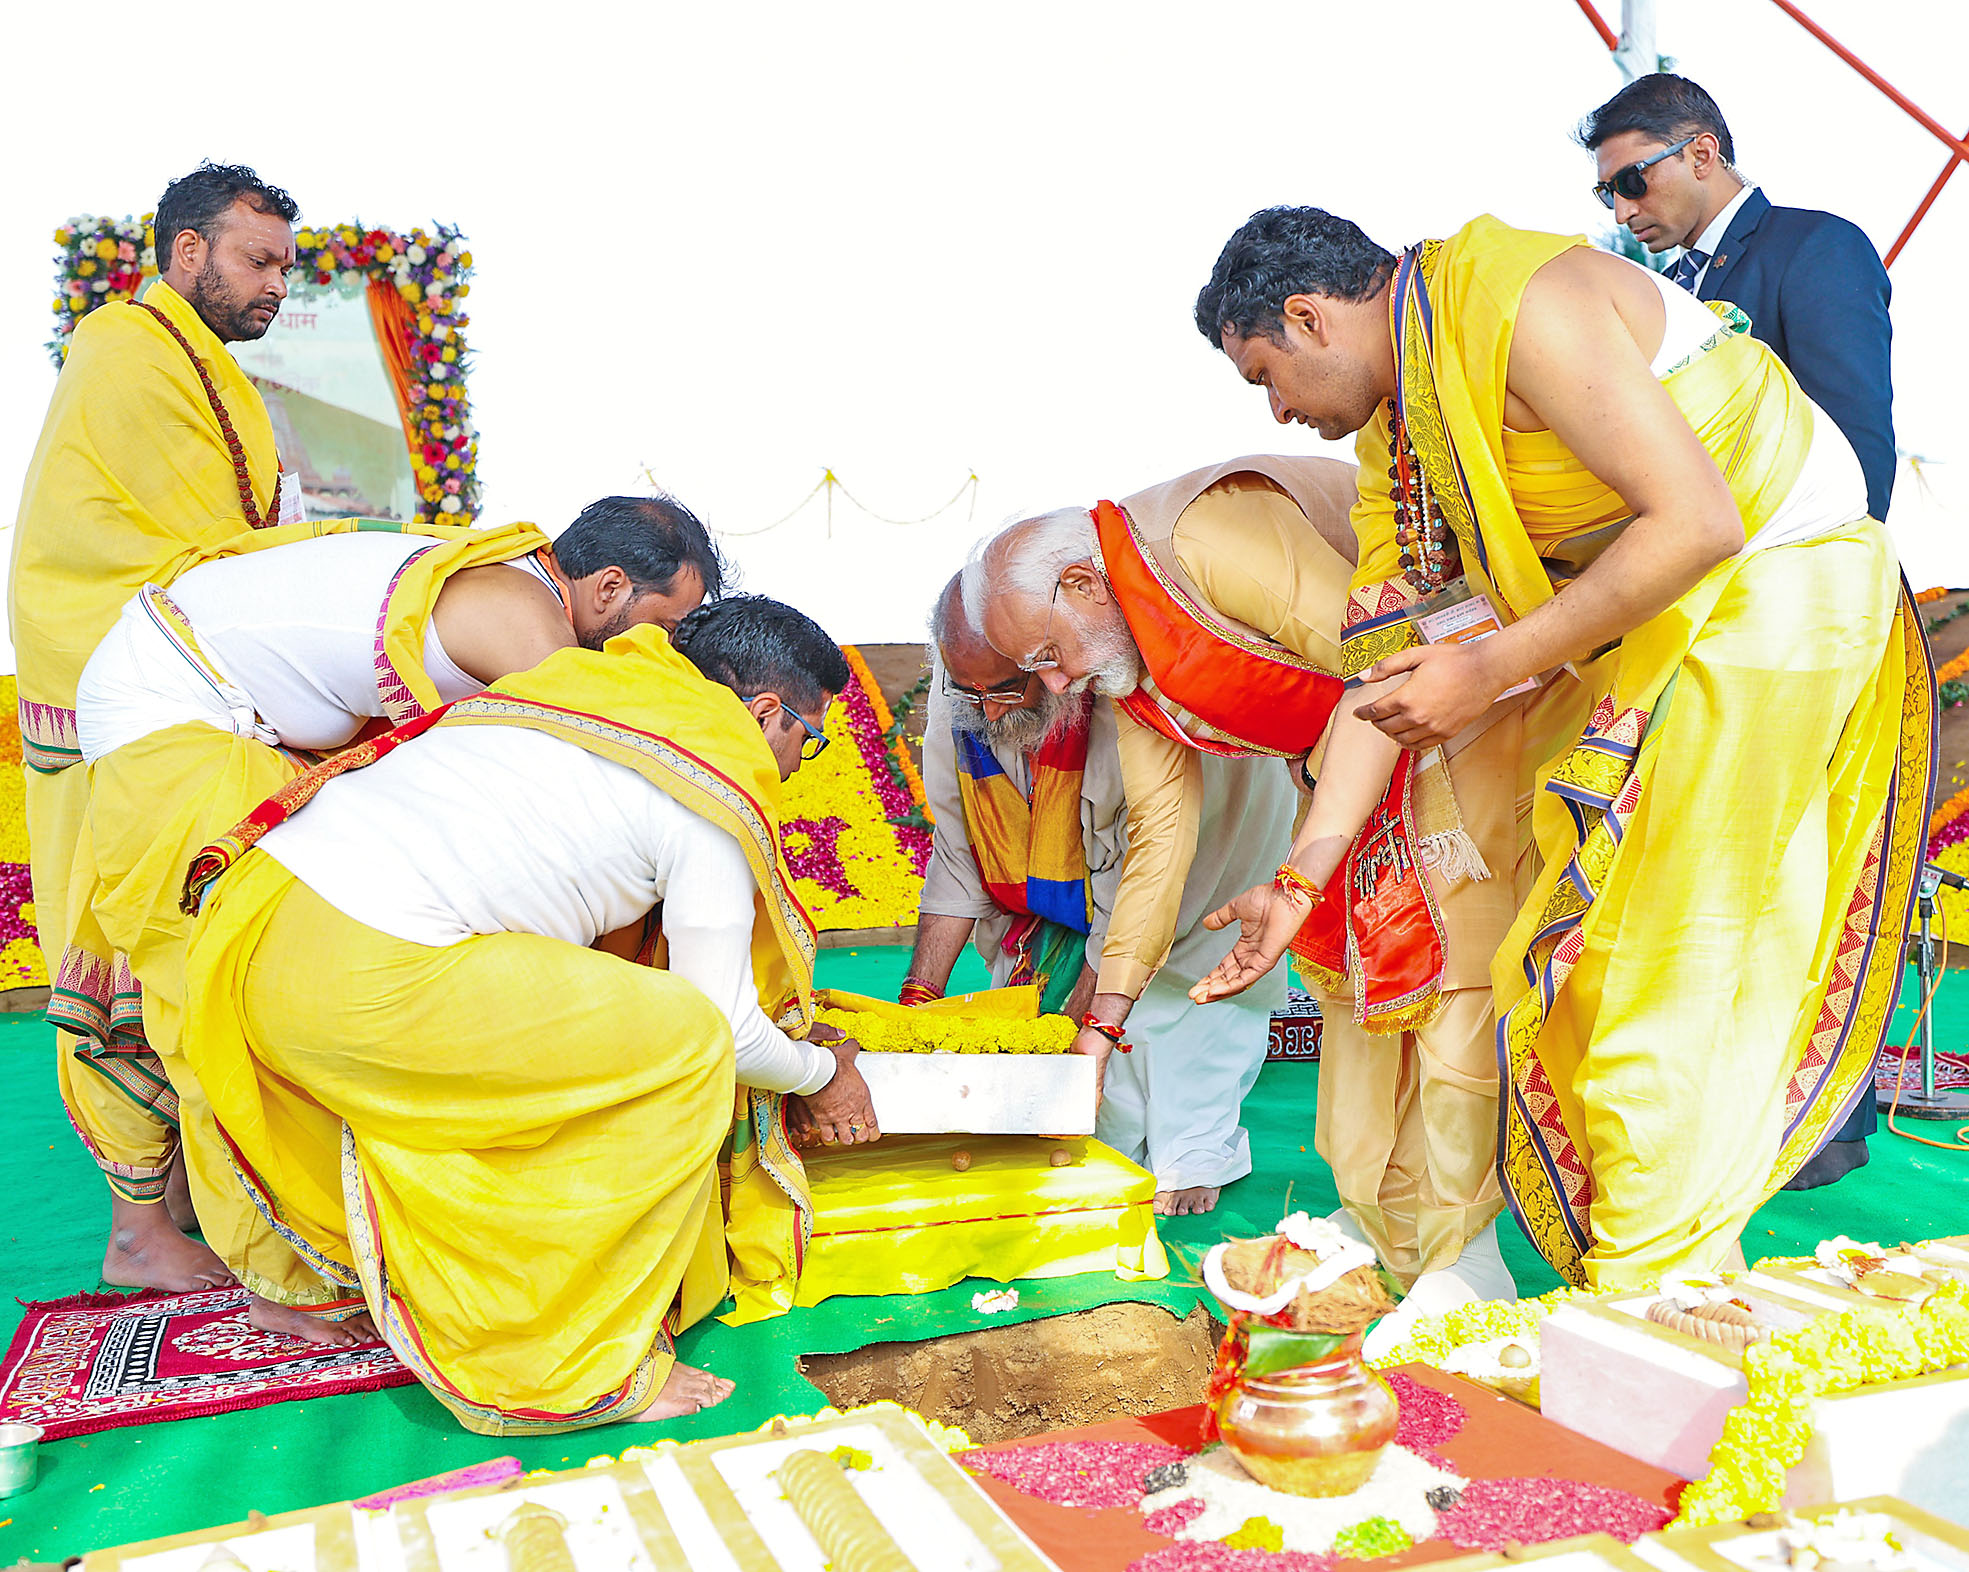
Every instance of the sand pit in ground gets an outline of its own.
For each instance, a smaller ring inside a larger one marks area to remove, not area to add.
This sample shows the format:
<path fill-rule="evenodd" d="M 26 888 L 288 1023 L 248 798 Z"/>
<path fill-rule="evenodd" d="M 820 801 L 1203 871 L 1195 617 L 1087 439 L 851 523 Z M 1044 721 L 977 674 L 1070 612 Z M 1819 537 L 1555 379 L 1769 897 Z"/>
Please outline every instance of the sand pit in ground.
<path fill-rule="evenodd" d="M 846 1354 L 802 1356 L 799 1369 L 840 1409 L 888 1398 L 939 1422 L 961 1426 L 979 1444 L 1201 1403 L 1221 1331 L 1200 1306 L 1181 1321 L 1165 1309 L 1142 1303 L 1115 1303 L 1067 1315 L 915 1342 L 875 1344 Z"/>

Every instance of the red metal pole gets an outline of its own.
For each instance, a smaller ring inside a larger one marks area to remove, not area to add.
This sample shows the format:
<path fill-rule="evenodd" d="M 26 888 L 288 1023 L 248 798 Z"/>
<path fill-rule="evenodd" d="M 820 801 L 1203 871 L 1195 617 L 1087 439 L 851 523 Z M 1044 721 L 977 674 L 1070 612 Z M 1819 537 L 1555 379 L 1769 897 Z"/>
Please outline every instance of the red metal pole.
<path fill-rule="evenodd" d="M 1591 0 L 1576 0 L 1578 6 L 1610 51 L 1616 50 L 1619 46 L 1618 36 L 1600 15 Z"/>
<path fill-rule="evenodd" d="M 1956 154 L 1950 158 L 1931 186 L 1905 227 L 1885 256 L 1884 265 L 1890 267 L 1927 213 L 1954 172 L 1963 162 L 1962 155 Z"/>
<path fill-rule="evenodd" d="M 1959 140 L 1805 15 L 1791 0 L 1772 0 L 1784 11 L 1961 158 L 1969 159 L 1969 142 Z M 1579 0 L 1583 7 L 1587 0 Z"/>

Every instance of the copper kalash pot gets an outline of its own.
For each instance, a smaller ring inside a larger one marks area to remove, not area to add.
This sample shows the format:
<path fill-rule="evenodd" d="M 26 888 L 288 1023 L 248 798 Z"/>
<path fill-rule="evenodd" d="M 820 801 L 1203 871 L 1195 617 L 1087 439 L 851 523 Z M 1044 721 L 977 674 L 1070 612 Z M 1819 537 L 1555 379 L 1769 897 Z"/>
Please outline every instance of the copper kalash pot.
<path fill-rule="evenodd" d="M 1390 1386 L 1361 1359 L 1361 1333 L 1355 1332 L 1323 1359 L 1262 1375 L 1236 1373 L 1211 1407 L 1222 1441 L 1251 1476 L 1265 1486 L 1297 1497 L 1331 1497 L 1349 1494 L 1365 1486 L 1397 1431 L 1398 1401 Z"/>

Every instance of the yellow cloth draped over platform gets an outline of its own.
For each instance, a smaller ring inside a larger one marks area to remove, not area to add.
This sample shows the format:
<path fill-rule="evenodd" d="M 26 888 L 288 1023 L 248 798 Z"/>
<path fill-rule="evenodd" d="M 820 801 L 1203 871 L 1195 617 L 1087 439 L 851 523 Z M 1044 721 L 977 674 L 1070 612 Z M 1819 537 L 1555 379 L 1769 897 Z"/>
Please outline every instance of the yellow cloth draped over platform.
<path fill-rule="evenodd" d="M 890 1136 L 871 1146 L 825 1149 L 807 1154 L 814 1212 L 811 1248 L 792 1303 L 809 1307 L 834 1296 L 932 1292 L 973 1276 L 1008 1282 L 1104 1271 L 1128 1283 L 1167 1277 L 1169 1263 L 1154 1223 L 1155 1176 L 1091 1136 L 1062 1142 L 1020 1135 Z M 1039 990 L 1032 984 L 954 995 L 913 1007 L 844 990 L 818 990 L 816 1006 L 922 1024 L 926 1018 L 1031 1022 L 1038 1017 Z M 965 1172 L 953 1170 L 950 1158 L 961 1148 L 971 1157 Z M 1050 1159 L 1056 1146 L 1069 1152 L 1071 1162 L 1055 1167 Z M 722 1318 L 735 1325 L 761 1317 L 741 1311 Z"/>
<path fill-rule="evenodd" d="M 1752 552 L 1718 565 L 1674 605 L 1580 668 L 1585 696 L 1558 682 L 1532 698 L 1527 725 L 1570 740 L 1526 761 L 1540 874 L 1493 967 L 1503 1085 L 1499 1162 L 1506 1195 L 1534 1244 L 1575 1283 L 1622 1288 L 1719 1263 L 1754 1209 L 1814 1152 L 1871 1082 L 1872 1064 L 1897 992 L 1933 752 L 1933 693 L 1924 643 L 1882 526 L 1864 518 L 1800 543 Z M 1629 509 L 1550 434 L 1506 431 L 1504 373 L 1520 301 L 1535 271 L 1578 241 L 1514 230 L 1484 217 L 1443 243 L 1426 243 L 1397 278 L 1401 399 L 1419 461 L 1457 536 L 1465 572 L 1511 619 L 1530 613 Z M 1789 495 L 1813 436 L 1813 411 L 1781 360 L 1720 314 L 1718 335 L 1663 383 L 1726 477 L 1750 537 Z M 1350 614 L 1349 670 L 1414 638 L 1390 612 L 1402 598 L 1392 537 L 1365 541 Z M 1360 445 L 1387 444 L 1386 412 Z"/>
<path fill-rule="evenodd" d="M 730 1026 L 699 990 L 677 976 L 538 935 L 499 932 L 436 948 L 397 940 L 346 917 L 264 855 L 247 852 L 208 893 L 187 956 L 184 1053 L 205 1089 L 241 1182 L 275 1228 L 335 1287 L 360 1292 L 394 1351 L 467 1427 L 481 1433 L 553 1432 L 626 1418 L 646 1406 L 668 1376 L 674 1333 L 714 1309 L 727 1287 L 717 1165 L 734 1102 Z M 794 898 L 776 830 L 779 775 L 756 724 L 728 689 L 706 682 L 657 629 L 636 628 L 601 653 L 569 649 L 450 708 L 438 724 L 510 725 L 545 732 L 624 765 L 737 838 L 761 887 L 754 955 L 769 1011 L 798 1027 L 811 1019 L 812 926 Z M 280 797 L 290 812 L 303 810 L 318 775 L 290 783 Z"/>

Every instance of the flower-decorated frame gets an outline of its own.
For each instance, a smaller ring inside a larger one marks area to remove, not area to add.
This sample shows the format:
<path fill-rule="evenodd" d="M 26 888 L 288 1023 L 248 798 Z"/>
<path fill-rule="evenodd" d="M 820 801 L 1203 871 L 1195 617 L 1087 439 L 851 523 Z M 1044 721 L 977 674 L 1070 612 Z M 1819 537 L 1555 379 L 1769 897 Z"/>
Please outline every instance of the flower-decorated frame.
<path fill-rule="evenodd" d="M 305 226 L 296 231 L 297 261 L 291 278 L 300 287 L 365 291 L 377 339 L 392 382 L 417 487 L 419 522 L 471 523 L 479 512 L 478 446 L 465 383 L 469 360 L 465 334 L 473 258 L 455 225 L 401 232 L 346 223 L 332 226 Z M 134 299 L 146 278 L 156 273 L 151 213 L 137 217 L 79 216 L 56 229 L 55 331 L 47 346 L 57 369 L 65 358 L 75 323 L 102 305 Z"/>

